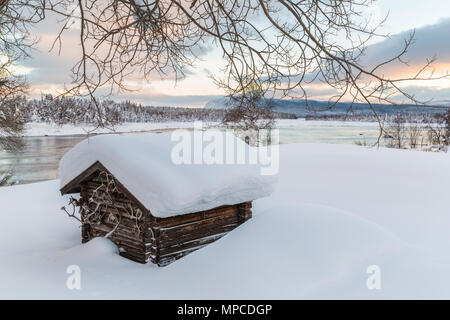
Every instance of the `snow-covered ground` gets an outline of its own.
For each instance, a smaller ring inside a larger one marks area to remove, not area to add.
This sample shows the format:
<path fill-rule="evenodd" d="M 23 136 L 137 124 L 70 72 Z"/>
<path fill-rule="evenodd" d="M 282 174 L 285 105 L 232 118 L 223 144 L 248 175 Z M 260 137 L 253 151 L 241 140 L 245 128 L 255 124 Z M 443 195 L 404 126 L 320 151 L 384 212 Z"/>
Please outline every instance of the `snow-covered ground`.
<path fill-rule="evenodd" d="M 276 191 L 269 197 L 254 202 L 253 218 L 220 240 L 164 268 L 138 264 L 118 256 L 115 246 L 105 239 L 97 239 L 80 246 L 80 231 L 76 222 L 63 214 L 59 208 L 67 203 L 68 197 L 61 197 L 58 191 L 59 181 L 55 181 L 0 188 L 0 298 L 110 298 L 207 299 L 274 298 L 450 298 L 450 213 L 448 195 L 450 188 L 450 154 L 384 149 L 379 150 L 347 145 L 307 144 L 290 144 L 280 146 L 280 174 Z M 66 286 L 68 265 L 78 265 L 81 269 L 81 290 L 69 290 Z M 366 287 L 367 267 L 377 265 L 381 271 L 381 290 L 370 290 Z"/>
<path fill-rule="evenodd" d="M 126 132 L 135 132 L 156 130 L 175 129 L 192 128 L 194 124 L 193 122 L 177 122 L 133 123 L 126 123 L 118 125 L 113 128 L 96 128 L 95 126 L 79 125 L 76 126 L 71 124 L 59 125 L 44 123 L 36 123 L 27 123 L 23 135 L 26 136 L 42 136 L 47 135 L 51 136 L 64 135 L 81 135 L 89 133 L 108 133 L 115 132 L 119 133 Z"/>

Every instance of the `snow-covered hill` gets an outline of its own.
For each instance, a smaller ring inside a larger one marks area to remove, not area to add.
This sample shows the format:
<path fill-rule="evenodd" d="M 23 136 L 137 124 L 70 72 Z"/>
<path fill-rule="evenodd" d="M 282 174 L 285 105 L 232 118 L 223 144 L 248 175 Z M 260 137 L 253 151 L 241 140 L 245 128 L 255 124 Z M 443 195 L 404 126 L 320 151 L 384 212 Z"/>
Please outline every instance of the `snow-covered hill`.
<path fill-rule="evenodd" d="M 305 117 L 309 115 L 317 113 L 321 115 L 346 115 L 349 111 L 350 103 L 342 102 L 337 104 L 330 109 L 327 101 L 308 100 L 308 104 L 304 99 L 271 99 L 269 103 L 273 107 L 273 111 L 294 114 L 298 117 Z M 444 113 L 450 105 L 446 104 L 429 106 L 422 106 L 408 105 L 408 104 L 397 106 L 382 104 L 373 104 L 374 108 L 378 114 L 394 114 L 399 112 L 413 114 L 429 114 Z M 221 97 L 209 101 L 204 107 L 208 109 L 225 109 L 230 107 L 229 98 Z M 351 106 L 354 113 L 359 115 L 372 114 L 372 111 L 367 104 L 356 103 Z"/>
<path fill-rule="evenodd" d="M 354 146 L 318 144 L 280 145 L 280 171 L 277 189 L 271 196 L 254 202 L 253 218 L 218 241 L 164 268 L 138 264 L 119 256 L 114 245 L 104 238 L 80 246 L 80 230 L 77 224 L 58 209 L 69 201 L 58 193 L 59 181 L 55 181 L 0 188 L 0 298 L 55 298 L 59 299 L 98 298 L 203 299 L 275 298 L 450 298 L 450 221 L 448 195 L 450 187 L 450 154 L 386 149 L 370 149 Z M 74 264 L 81 268 L 81 290 L 68 290 L 66 268 Z M 368 267 L 374 265 L 381 269 L 381 290 L 369 290 L 366 286 Z"/>

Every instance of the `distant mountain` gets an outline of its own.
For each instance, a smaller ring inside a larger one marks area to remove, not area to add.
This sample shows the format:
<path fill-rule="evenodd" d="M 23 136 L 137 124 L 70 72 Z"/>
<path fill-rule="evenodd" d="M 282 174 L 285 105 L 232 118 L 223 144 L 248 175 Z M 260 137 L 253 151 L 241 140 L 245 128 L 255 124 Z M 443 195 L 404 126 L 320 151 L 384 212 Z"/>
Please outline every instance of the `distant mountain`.
<path fill-rule="evenodd" d="M 437 101 L 433 101 L 433 105 L 445 106 L 450 107 L 450 100 L 441 100 Z"/>
<path fill-rule="evenodd" d="M 294 114 L 298 117 L 305 117 L 309 115 L 346 115 L 349 111 L 350 103 L 346 102 L 341 102 L 337 104 L 330 110 L 327 101 L 308 100 L 308 105 L 304 99 L 270 99 L 270 103 L 272 106 L 274 111 L 286 113 Z M 447 104 L 428 106 L 419 106 L 408 104 L 397 106 L 382 104 L 373 104 L 374 108 L 378 114 L 394 114 L 398 113 L 421 114 L 435 114 L 445 112 L 450 106 L 450 100 Z M 230 107 L 228 98 L 223 97 L 210 100 L 204 107 L 208 109 L 226 109 Z M 367 104 L 357 103 L 352 106 L 353 113 L 360 115 L 370 114 L 372 111 Z"/>

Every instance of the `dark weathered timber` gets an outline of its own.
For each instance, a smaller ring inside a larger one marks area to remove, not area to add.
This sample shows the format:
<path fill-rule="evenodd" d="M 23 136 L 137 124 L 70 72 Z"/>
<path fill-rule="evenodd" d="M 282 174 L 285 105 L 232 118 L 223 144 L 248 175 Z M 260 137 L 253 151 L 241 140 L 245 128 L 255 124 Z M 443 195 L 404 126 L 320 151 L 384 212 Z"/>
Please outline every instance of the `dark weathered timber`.
<path fill-rule="evenodd" d="M 155 217 L 116 179 L 114 179 L 117 190 L 108 194 L 113 200 L 114 204 L 112 208 L 102 208 L 98 210 L 105 217 L 112 213 L 120 215 L 120 223 L 115 230 L 108 238 L 118 246 L 121 256 L 142 263 L 151 262 L 160 266 L 165 266 L 223 237 L 229 232 L 252 217 L 252 203 L 248 202 L 232 205 L 227 205 L 199 212 L 188 213 L 167 218 Z M 61 194 L 80 193 L 80 203 L 88 203 L 88 199 L 104 196 L 106 191 L 97 188 L 104 182 L 100 173 L 107 170 L 100 162 L 96 162 L 90 167 L 61 189 Z M 114 222 L 106 220 L 95 224 L 83 224 L 81 233 L 82 243 L 86 242 L 95 237 L 103 237 L 112 231 L 117 226 Z M 130 214 L 130 210 L 136 210 L 140 209 L 143 214 L 139 217 L 135 217 Z M 92 204 L 88 210 L 94 210 Z"/>

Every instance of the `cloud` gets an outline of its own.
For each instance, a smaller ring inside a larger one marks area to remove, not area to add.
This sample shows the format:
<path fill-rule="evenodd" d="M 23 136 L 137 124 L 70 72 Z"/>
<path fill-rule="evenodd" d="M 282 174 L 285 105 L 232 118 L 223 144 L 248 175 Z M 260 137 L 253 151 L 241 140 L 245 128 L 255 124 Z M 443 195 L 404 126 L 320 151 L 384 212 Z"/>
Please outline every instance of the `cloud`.
<path fill-rule="evenodd" d="M 173 95 L 169 95 L 158 93 L 144 93 L 140 94 L 129 94 L 118 96 L 114 96 L 113 99 L 118 101 L 129 100 L 149 106 L 163 106 L 186 107 L 202 107 L 208 102 L 213 99 L 220 97 L 220 95 L 181 95 L 177 96 Z"/>
<path fill-rule="evenodd" d="M 438 105 L 442 104 L 449 105 L 450 103 L 450 87 L 446 88 L 431 86 L 408 86 L 401 88 L 410 94 L 412 94 L 419 98 L 421 102 L 425 102 L 431 105 Z M 404 100 L 404 98 L 399 96 L 395 96 L 393 100 L 397 100 L 400 102 Z"/>
<path fill-rule="evenodd" d="M 61 39 L 61 43 L 57 42 L 53 50 L 49 52 L 59 32 L 64 26 L 61 16 L 54 13 L 49 13 L 44 20 L 32 27 L 31 32 L 38 40 L 36 50 L 32 51 L 31 57 L 20 64 L 31 70 L 28 74 L 28 79 L 32 85 L 40 86 L 47 83 L 57 84 L 62 87 L 64 83 L 71 83 L 72 79 L 71 69 L 80 59 L 82 55 L 80 40 L 80 30 L 72 27 L 64 31 Z M 211 53 L 213 49 L 212 41 L 202 41 L 192 48 L 194 54 L 199 58 L 201 58 Z M 142 81 L 143 76 L 136 67 L 136 71 L 128 75 L 127 81 Z M 163 75 L 164 80 L 175 80 L 176 74 L 167 69 L 167 73 Z M 161 80 L 161 75 L 155 73 L 147 74 L 147 81 Z M 195 74 L 195 70 L 187 66 L 183 71 L 186 77 Z M 109 48 L 103 47 L 96 54 L 106 55 Z"/>
<path fill-rule="evenodd" d="M 52 87 L 57 86 L 62 88 L 64 84 L 71 84 L 71 69 L 79 59 L 81 54 L 81 48 L 79 38 L 79 30 L 70 28 L 64 32 L 60 44 L 58 41 L 52 51 L 51 49 L 59 31 L 64 26 L 55 14 L 49 13 L 44 20 L 33 26 L 30 32 L 38 41 L 34 49 L 31 53 L 31 57 L 23 61 L 21 64 L 26 67 L 33 70 L 26 75 L 32 86 L 41 87 L 47 84 L 51 83 Z"/>
<path fill-rule="evenodd" d="M 127 80 L 135 88 L 139 89 L 139 92 L 124 93 L 115 97 L 119 100 L 129 99 L 147 105 L 196 106 L 201 106 L 211 99 L 217 97 L 218 93 L 207 78 L 205 69 L 209 68 L 213 65 L 222 63 L 221 55 L 211 57 L 212 43 L 206 42 L 202 47 L 196 49 L 196 54 L 204 56 L 205 64 L 199 63 L 200 67 L 196 70 L 188 69 L 186 80 L 180 81 L 176 88 L 173 87 L 173 75 L 167 75 L 162 82 L 158 74 L 150 77 L 150 84 L 142 79 L 139 73 L 135 73 Z M 73 29 L 69 30 L 64 34 L 60 55 L 57 50 L 48 52 L 61 26 L 57 21 L 57 17 L 49 16 L 33 30 L 40 38 L 38 50 L 34 52 L 32 58 L 25 61 L 22 65 L 28 69 L 27 76 L 32 86 L 32 92 L 35 96 L 45 92 L 55 93 L 66 85 L 71 83 L 71 69 L 80 57 L 81 49 L 79 42 L 79 30 Z M 415 41 L 405 58 L 409 66 L 397 62 L 383 68 L 380 72 L 389 77 L 410 76 L 414 73 L 425 63 L 426 59 L 436 55 L 438 60 L 435 66 L 437 72 L 444 72 L 450 69 L 450 19 L 445 19 L 436 24 L 418 28 L 415 34 Z M 388 39 L 369 46 L 362 61 L 363 65 L 374 65 L 384 60 L 391 58 L 400 52 L 405 40 L 413 30 L 395 35 Z M 450 90 L 442 83 L 438 86 L 433 83 L 408 83 L 407 89 L 422 99 L 433 99 L 443 100 L 450 99 Z M 318 83 L 314 82 L 308 86 L 308 94 L 312 97 L 325 100 L 336 92 Z M 311 80 L 314 76 L 308 74 L 307 79 Z"/>
<path fill-rule="evenodd" d="M 407 31 L 394 35 L 382 41 L 369 46 L 360 62 L 367 70 L 384 61 L 391 59 L 403 51 L 405 40 L 409 38 L 411 34 L 415 32 L 414 41 L 408 52 L 401 58 L 407 65 L 398 61 L 393 62 L 377 70 L 377 74 L 389 78 L 406 78 L 414 76 L 426 63 L 429 58 L 436 57 L 437 61 L 423 74 L 424 78 L 434 72 L 436 76 L 446 74 L 450 69 L 450 27 L 450 19 L 443 19 L 438 23 Z M 450 80 L 440 80 L 430 81 L 426 80 L 424 81 L 410 81 L 399 84 L 405 91 L 413 95 L 421 101 L 426 101 L 430 100 L 437 101 L 450 99 Z M 325 100 L 338 92 L 322 83 L 319 77 L 310 84 L 305 87 L 310 98 Z M 305 81 L 310 81 L 315 77 L 312 73 L 305 76 Z M 398 95 L 395 99 L 403 102 L 406 98 Z"/>
<path fill-rule="evenodd" d="M 413 44 L 403 58 L 410 66 L 406 66 L 399 62 L 392 63 L 382 69 L 385 74 L 391 76 L 398 76 L 413 75 L 422 66 L 426 63 L 427 59 L 437 56 L 438 59 L 434 65 L 436 72 L 444 72 L 450 69 L 450 40 L 450 19 L 445 19 L 436 24 L 423 27 L 416 29 Z M 406 41 L 415 30 L 409 30 L 392 36 L 385 40 L 369 46 L 365 55 L 362 60 L 363 65 L 369 65 L 373 66 L 381 62 L 389 59 L 395 56 L 401 52 Z"/>

